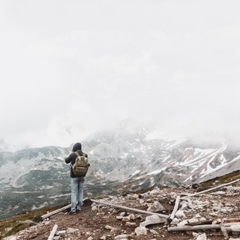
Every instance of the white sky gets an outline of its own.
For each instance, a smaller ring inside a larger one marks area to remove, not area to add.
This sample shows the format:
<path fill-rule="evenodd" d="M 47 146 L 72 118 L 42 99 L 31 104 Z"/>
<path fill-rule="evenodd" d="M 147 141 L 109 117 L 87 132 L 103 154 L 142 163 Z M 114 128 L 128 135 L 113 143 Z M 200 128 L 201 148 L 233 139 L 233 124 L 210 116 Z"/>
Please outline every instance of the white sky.
<path fill-rule="evenodd" d="M 240 134 L 240 21 L 240 1 L 236 0 L 195 0 L 108 0 L 0 0 L 0 6 L 0 106 L 1 110 L 0 125 L 0 140 L 13 146 L 41 146 L 50 145 L 69 146 L 72 142 L 80 141 L 96 130 L 122 119 L 129 118 L 150 123 L 160 131 L 189 136 L 201 135 L 207 138 L 233 138 L 238 141 Z"/>

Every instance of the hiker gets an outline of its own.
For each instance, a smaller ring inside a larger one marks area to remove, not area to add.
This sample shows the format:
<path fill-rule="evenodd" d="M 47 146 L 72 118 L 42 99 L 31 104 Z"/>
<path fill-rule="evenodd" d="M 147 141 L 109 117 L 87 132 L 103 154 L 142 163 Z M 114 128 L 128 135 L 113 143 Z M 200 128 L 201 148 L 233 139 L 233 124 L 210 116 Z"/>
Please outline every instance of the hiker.
<path fill-rule="evenodd" d="M 77 143 L 73 145 L 72 152 L 65 160 L 66 164 L 71 164 L 70 174 L 71 180 L 71 210 L 68 214 L 75 214 L 75 213 L 80 211 L 83 204 L 83 194 L 84 182 L 85 176 L 90 165 L 88 163 L 88 155 L 82 151 L 82 147 L 81 143 Z M 79 159 L 80 159 L 84 160 L 78 165 L 76 164 L 79 164 Z"/>

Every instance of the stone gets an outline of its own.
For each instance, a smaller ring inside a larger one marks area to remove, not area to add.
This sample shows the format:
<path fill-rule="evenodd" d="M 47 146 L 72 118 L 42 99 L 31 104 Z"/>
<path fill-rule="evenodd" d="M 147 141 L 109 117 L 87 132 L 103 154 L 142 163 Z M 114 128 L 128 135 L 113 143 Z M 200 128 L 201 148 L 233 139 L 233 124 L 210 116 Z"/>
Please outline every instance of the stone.
<path fill-rule="evenodd" d="M 138 226 L 135 230 L 135 233 L 137 236 L 142 235 L 147 235 L 147 228 L 143 226 L 143 228 L 141 225 L 139 228 Z"/>
<path fill-rule="evenodd" d="M 176 225 L 179 227 L 180 227 L 184 226 L 188 224 L 188 221 L 186 220 L 184 220 L 180 222 Z"/>
<path fill-rule="evenodd" d="M 119 235 L 115 237 L 114 236 L 114 240 L 126 240 L 130 239 L 131 236 L 130 235 L 122 234 L 123 235 Z"/>
<path fill-rule="evenodd" d="M 98 211 L 98 207 L 96 206 L 92 206 L 92 211 Z"/>
<path fill-rule="evenodd" d="M 198 235 L 196 239 L 197 240 L 207 240 L 207 238 L 206 233 L 204 233 L 199 235 Z"/>
<path fill-rule="evenodd" d="M 113 231 L 117 230 L 117 229 L 109 225 L 107 225 L 106 224 L 105 229 Z"/>
<path fill-rule="evenodd" d="M 171 223 L 171 225 L 176 225 L 181 221 L 177 218 L 174 218 Z"/>
<path fill-rule="evenodd" d="M 178 210 L 175 215 L 177 218 L 186 218 L 186 217 L 183 211 L 182 210 Z"/>
<path fill-rule="evenodd" d="M 165 208 L 157 201 L 155 201 L 147 210 L 147 211 L 154 212 L 160 212 L 165 210 Z"/>
<path fill-rule="evenodd" d="M 155 188 L 151 191 L 150 192 L 151 195 L 158 195 L 160 193 L 160 189 L 157 187 Z"/>
<path fill-rule="evenodd" d="M 71 228 L 67 228 L 67 233 L 74 233 L 79 230 L 77 229 Z"/>
<path fill-rule="evenodd" d="M 150 232 L 156 236 L 160 234 L 156 231 L 157 230 L 152 229 L 150 229 Z"/>
<path fill-rule="evenodd" d="M 157 215 L 149 215 L 151 216 L 147 216 L 145 221 L 141 223 L 140 224 L 141 227 L 145 227 L 149 225 L 152 225 L 162 223 L 166 223 L 167 221 L 167 219 L 165 218 L 160 217 Z"/>
<path fill-rule="evenodd" d="M 58 232 L 55 234 L 59 235 L 63 235 L 66 234 L 66 231 L 64 230 L 60 231 L 56 231 Z"/>
<path fill-rule="evenodd" d="M 126 222 L 126 226 L 135 226 L 138 225 L 134 222 Z"/>

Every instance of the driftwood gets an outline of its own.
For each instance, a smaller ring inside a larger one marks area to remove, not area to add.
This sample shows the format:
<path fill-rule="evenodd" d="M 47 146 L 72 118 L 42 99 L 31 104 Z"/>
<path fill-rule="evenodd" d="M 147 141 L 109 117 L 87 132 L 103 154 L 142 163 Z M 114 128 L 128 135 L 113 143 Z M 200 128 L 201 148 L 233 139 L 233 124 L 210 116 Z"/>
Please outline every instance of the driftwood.
<path fill-rule="evenodd" d="M 57 230 L 58 226 L 59 225 L 55 224 L 51 232 L 49 238 L 48 236 L 48 240 L 52 240 Z"/>
<path fill-rule="evenodd" d="M 111 206 L 111 207 L 124 209 L 127 210 L 141 213 L 151 215 L 157 215 L 160 216 L 158 217 L 169 218 L 169 215 L 162 214 L 146 211 L 137 209 L 123 206 L 119 205 L 112 204 L 98 201 L 94 200 L 91 201 L 94 202 L 98 204 Z"/>
<path fill-rule="evenodd" d="M 240 218 L 230 218 L 228 219 L 223 219 L 223 222 L 226 223 L 239 222 L 240 222 Z"/>
<path fill-rule="evenodd" d="M 200 195 L 203 193 L 209 192 L 214 190 L 217 189 L 221 188 L 228 185 L 232 184 L 238 181 L 240 181 L 240 179 L 236 179 L 238 180 L 235 180 L 231 182 L 217 186 L 212 188 L 201 191 L 196 193 L 187 195 L 187 196 L 182 197 L 182 199 L 188 197 L 190 197 Z"/>
<path fill-rule="evenodd" d="M 192 221 L 187 223 L 188 226 L 203 225 L 208 224 L 212 224 L 213 220 L 195 220 L 197 221 Z"/>
<path fill-rule="evenodd" d="M 211 224 L 207 225 L 203 225 L 191 226 L 173 227 L 169 227 L 168 230 L 169 231 L 189 231 L 204 230 L 217 229 L 221 229 L 221 224 Z M 231 223 L 227 224 L 222 224 L 223 227 L 224 225 L 224 231 L 236 231 L 240 232 L 240 227 L 239 223 L 235 224 L 237 223 L 230 224 Z"/>
<path fill-rule="evenodd" d="M 68 205 L 64 207 L 51 212 L 41 216 L 43 220 L 44 219 L 45 219 L 51 216 L 63 211 L 69 209 L 67 208 L 71 207 L 71 204 Z"/>
<path fill-rule="evenodd" d="M 221 232 L 223 233 L 224 239 L 225 240 L 227 240 L 229 238 L 226 228 L 222 222 L 220 225 Z"/>
<path fill-rule="evenodd" d="M 169 219 L 172 221 L 174 218 L 179 206 L 180 202 L 180 196 L 177 196 L 175 203 L 174 208 L 171 214 Z"/>
<path fill-rule="evenodd" d="M 220 225 L 214 224 L 215 225 L 211 224 L 209 225 L 204 225 L 190 226 L 174 227 L 170 227 L 169 226 L 168 231 L 192 231 L 201 230 L 216 229 L 220 229 Z"/>

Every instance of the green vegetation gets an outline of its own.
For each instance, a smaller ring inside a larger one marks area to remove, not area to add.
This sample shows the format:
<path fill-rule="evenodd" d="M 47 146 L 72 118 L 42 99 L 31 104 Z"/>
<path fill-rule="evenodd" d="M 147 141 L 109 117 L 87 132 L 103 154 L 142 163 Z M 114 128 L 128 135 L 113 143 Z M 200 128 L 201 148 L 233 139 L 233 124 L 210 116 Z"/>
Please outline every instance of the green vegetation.
<path fill-rule="evenodd" d="M 235 180 L 240 179 L 240 170 L 238 170 L 231 173 L 227 174 L 223 176 L 217 177 L 201 183 L 197 184 L 197 191 L 202 191 L 206 189 L 208 189 L 217 185 L 224 184 Z"/>
<path fill-rule="evenodd" d="M 36 223 L 42 220 L 41 216 L 45 214 L 50 211 L 53 211 L 62 207 L 66 205 L 65 204 L 63 205 L 57 206 L 49 208 L 43 208 L 41 209 L 28 212 L 23 212 L 25 213 L 18 214 L 10 218 L 4 220 L 0 220 L 0 239 L 2 239 L 5 237 L 13 235 L 22 230 L 28 227 L 29 227 L 30 222 L 34 224 L 34 222 Z"/>

